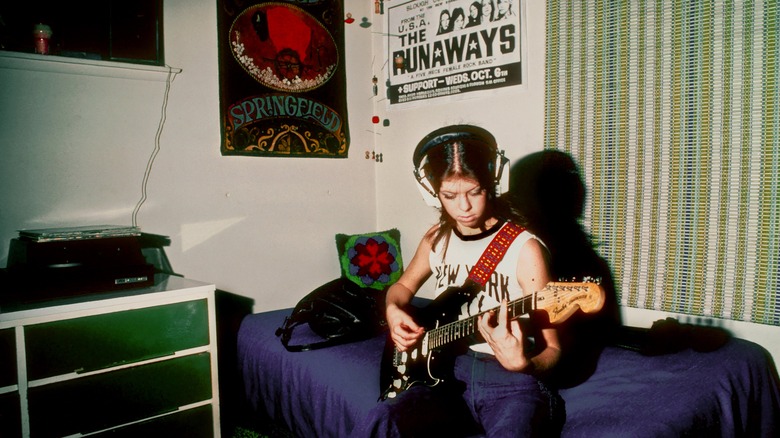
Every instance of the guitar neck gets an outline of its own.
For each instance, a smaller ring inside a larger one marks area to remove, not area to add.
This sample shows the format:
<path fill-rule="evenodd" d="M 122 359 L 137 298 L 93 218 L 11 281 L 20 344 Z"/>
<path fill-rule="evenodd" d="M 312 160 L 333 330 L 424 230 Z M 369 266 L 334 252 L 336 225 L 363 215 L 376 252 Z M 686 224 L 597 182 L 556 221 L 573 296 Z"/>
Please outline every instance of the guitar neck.
<path fill-rule="evenodd" d="M 578 283 L 556 282 L 548 283 L 544 289 L 508 303 L 508 318 L 513 319 L 536 310 L 542 310 L 546 312 L 550 322 L 554 324 L 564 321 L 580 309 L 585 313 L 596 313 L 603 307 L 605 300 L 605 290 L 599 286 L 598 281 L 588 278 L 587 281 Z M 495 309 L 491 309 L 463 319 L 450 322 L 430 330 L 427 337 L 428 347 L 434 349 L 474 334 L 478 331 L 477 324 L 478 318 Z"/>
<path fill-rule="evenodd" d="M 491 309 L 472 316 L 445 324 L 428 331 L 428 344 L 429 348 L 434 349 L 475 334 L 478 330 L 477 325 L 478 319 L 483 315 L 495 309 Z M 536 293 L 509 302 L 507 307 L 509 320 L 530 313 L 534 308 Z"/>

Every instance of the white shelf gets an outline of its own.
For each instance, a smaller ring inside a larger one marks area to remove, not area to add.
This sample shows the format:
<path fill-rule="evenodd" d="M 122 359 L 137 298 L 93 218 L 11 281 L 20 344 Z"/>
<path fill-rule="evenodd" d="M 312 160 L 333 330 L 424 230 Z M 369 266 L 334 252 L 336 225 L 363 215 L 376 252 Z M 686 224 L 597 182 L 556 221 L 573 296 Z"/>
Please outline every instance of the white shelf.
<path fill-rule="evenodd" d="M 85 59 L 7 51 L 0 50 L 0 68 L 33 71 L 116 78 L 156 81 L 166 81 L 169 74 L 176 74 L 181 73 L 182 69 L 165 66 L 157 66 L 109 61 Z"/>

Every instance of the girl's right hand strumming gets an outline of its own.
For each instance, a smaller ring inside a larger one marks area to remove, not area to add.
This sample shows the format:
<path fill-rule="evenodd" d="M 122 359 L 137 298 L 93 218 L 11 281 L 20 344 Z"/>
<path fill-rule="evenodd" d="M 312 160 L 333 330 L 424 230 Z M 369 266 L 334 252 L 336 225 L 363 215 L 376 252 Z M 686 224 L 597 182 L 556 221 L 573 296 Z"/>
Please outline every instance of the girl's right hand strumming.
<path fill-rule="evenodd" d="M 413 318 L 407 313 L 395 305 L 389 305 L 386 310 L 386 316 L 390 332 L 391 339 L 399 351 L 404 351 L 413 345 L 422 337 L 424 330 L 421 326 L 417 325 Z"/>

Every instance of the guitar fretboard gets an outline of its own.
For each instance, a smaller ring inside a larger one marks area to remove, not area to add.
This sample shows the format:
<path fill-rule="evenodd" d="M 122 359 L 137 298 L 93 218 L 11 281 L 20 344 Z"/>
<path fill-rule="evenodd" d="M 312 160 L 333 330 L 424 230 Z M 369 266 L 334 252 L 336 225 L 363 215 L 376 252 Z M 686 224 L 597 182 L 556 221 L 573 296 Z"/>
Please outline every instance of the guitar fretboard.
<path fill-rule="evenodd" d="M 557 313 L 572 309 L 573 305 L 584 302 L 593 296 L 595 292 L 601 290 L 595 282 L 588 281 L 581 283 L 549 283 L 544 289 L 508 303 L 508 318 L 512 319 L 526 314 L 537 309 L 543 309 L 547 311 Z M 427 349 L 434 349 L 475 334 L 478 330 L 477 321 L 482 315 L 496 309 L 492 309 L 466 318 L 450 322 L 430 330 L 427 335 Z M 600 303 L 596 309 L 587 309 L 591 312 L 602 308 Z"/>
<path fill-rule="evenodd" d="M 486 311 L 481 313 L 459 320 L 448 323 L 431 330 L 428 333 L 428 348 L 434 349 L 475 334 L 478 331 L 477 326 L 477 322 L 480 317 L 490 311 Z M 552 288 L 547 288 L 542 291 L 526 296 L 508 303 L 508 312 L 509 320 L 526 314 L 534 310 L 534 306 L 536 295 L 550 290 Z"/>

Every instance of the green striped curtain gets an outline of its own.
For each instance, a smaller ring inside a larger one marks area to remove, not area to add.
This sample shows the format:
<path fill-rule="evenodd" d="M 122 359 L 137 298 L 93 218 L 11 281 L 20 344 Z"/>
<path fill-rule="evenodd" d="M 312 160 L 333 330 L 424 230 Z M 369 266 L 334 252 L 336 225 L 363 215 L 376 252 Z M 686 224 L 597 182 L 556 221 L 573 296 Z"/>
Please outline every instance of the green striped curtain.
<path fill-rule="evenodd" d="M 611 264 L 623 306 L 780 325 L 780 73 L 780 20 L 777 0 L 751 1 L 547 0 L 546 113 L 545 147 L 567 151 L 580 165 L 589 193 L 584 224 L 600 243 L 599 252 Z"/>

